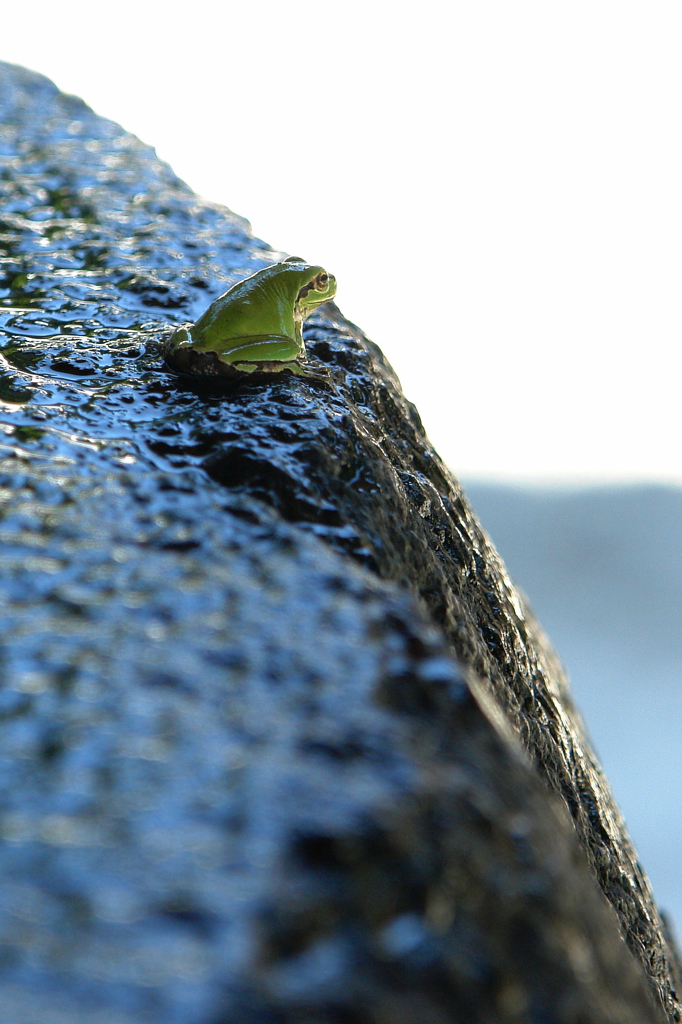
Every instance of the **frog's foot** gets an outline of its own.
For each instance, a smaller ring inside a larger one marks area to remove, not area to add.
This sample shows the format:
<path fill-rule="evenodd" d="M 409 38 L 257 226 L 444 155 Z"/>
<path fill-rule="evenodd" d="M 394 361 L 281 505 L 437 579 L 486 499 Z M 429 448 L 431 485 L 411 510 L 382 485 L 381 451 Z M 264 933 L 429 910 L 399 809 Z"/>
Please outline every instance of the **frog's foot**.
<path fill-rule="evenodd" d="M 165 356 L 166 364 L 171 371 L 190 376 L 208 378 L 218 381 L 236 380 L 245 378 L 285 373 L 326 384 L 330 378 L 325 368 L 320 372 L 302 364 L 296 360 L 286 361 L 248 361 L 229 363 L 221 360 L 215 352 L 208 351 L 200 352 L 187 345 L 171 346 L 166 349 Z"/>
<path fill-rule="evenodd" d="M 286 371 L 293 373 L 298 373 L 300 365 L 297 361 L 258 360 L 260 361 L 242 361 L 231 364 L 235 369 L 244 374 L 262 373 L 271 374 Z"/>
<path fill-rule="evenodd" d="M 241 362 L 233 364 L 235 368 L 246 374 L 264 374 L 268 375 L 286 372 L 302 378 L 326 383 L 330 378 L 326 368 L 316 370 L 296 360 L 290 361 L 273 361 Z"/>

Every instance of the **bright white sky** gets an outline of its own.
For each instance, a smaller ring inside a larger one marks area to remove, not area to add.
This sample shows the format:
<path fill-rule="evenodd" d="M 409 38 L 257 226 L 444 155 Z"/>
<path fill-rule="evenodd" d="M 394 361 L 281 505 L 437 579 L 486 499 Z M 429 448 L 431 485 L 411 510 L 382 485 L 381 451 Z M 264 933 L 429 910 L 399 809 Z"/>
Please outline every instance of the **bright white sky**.
<path fill-rule="evenodd" d="M 386 351 L 437 448 L 458 475 L 550 482 L 650 479 L 682 482 L 680 414 L 682 235 L 682 6 L 678 0 L 438 0 L 296 4 L 279 0 L 167 3 L 123 0 L 114 4 L 35 2 L 3 6 L 0 59 L 37 69 L 152 145 L 195 190 L 251 219 L 255 233 L 276 247 L 326 266 L 339 280 L 338 304 Z"/>

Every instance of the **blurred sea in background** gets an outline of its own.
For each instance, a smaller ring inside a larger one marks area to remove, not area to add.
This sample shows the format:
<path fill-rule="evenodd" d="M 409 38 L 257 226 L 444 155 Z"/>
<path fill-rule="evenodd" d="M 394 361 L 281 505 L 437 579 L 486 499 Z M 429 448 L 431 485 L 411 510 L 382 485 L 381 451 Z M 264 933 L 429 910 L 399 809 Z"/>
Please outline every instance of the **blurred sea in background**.
<path fill-rule="evenodd" d="M 682 770 L 678 753 L 682 708 L 682 488 L 659 486 L 631 486 L 565 490 L 544 490 L 462 480 L 470 501 L 517 585 L 524 591 L 568 671 L 573 692 L 662 910 L 670 917 L 679 938 L 682 927 Z"/>

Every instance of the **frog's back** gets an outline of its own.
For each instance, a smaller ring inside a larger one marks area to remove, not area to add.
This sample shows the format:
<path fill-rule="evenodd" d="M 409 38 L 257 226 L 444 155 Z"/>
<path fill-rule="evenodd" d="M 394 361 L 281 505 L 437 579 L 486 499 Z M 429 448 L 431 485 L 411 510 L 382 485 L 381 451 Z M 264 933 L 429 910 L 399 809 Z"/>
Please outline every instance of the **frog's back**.
<path fill-rule="evenodd" d="M 192 333 L 195 347 L 208 348 L 232 339 L 268 336 L 295 339 L 294 310 L 298 292 L 306 278 L 306 264 L 279 264 L 264 269 L 236 284 L 216 300 L 195 323 Z"/>

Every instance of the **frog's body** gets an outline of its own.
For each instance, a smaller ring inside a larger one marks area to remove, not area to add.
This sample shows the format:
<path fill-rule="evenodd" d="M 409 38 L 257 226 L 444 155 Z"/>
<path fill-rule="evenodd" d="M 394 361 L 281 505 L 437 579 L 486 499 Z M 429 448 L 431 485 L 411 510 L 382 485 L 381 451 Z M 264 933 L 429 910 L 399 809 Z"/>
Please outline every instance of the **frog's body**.
<path fill-rule="evenodd" d="M 302 324 L 308 314 L 335 296 L 336 280 L 321 267 L 309 265 L 294 257 L 262 269 L 234 286 L 214 301 L 193 325 L 176 329 L 171 339 L 166 359 L 172 367 L 202 375 L 220 375 L 233 377 L 258 371 L 271 373 L 286 370 L 306 376 L 300 361 L 304 355 Z"/>

